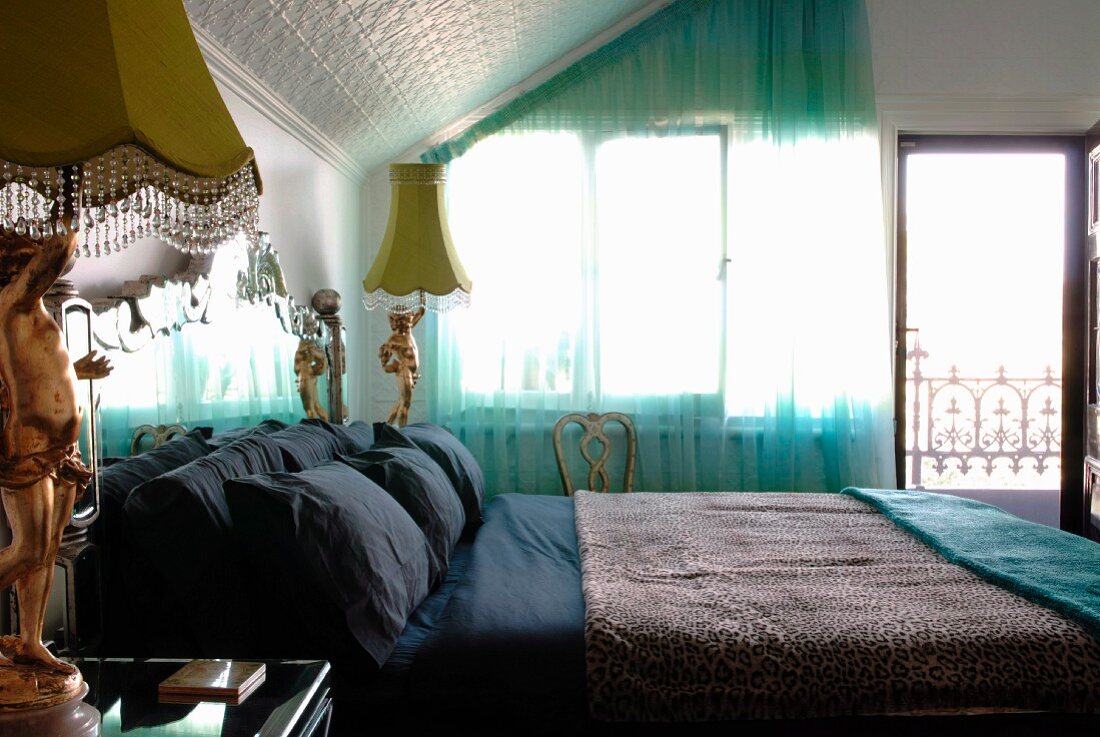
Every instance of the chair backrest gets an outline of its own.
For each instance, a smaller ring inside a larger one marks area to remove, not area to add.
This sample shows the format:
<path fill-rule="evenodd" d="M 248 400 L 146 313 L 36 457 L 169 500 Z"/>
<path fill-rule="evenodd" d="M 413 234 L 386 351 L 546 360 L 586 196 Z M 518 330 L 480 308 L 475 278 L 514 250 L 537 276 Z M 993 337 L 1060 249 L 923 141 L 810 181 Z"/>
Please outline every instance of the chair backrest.
<path fill-rule="evenodd" d="M 625 429 L 627 445 L 623 487 L 624 492 L 633 492 L 634 470 L 637 440 L 633 423 L 627 415 L 615 411 L 602 414 L 592 413 L 572 413 L 562 416 L 555 425 L 553 431 L 553 445 L 564 490 L 567 496 L 572 496 L 575 490 L 569 472 L 562 444 L 562 433 L 565 426 L 575 422 L 585 430 L 580 440 L 580 453 L 589 466 L 588 483 L 588 490 L 604 492 L 610 491 L 610 481 L 606 466 L 612 452 L 612 443 L 603 430 L 605 423 L 612 421 L 620 423 Z M 603 451 L 598 458 L 594 457 L 588 448 L 592 440 L 599 440 L 603 446 Z"/>
<path fill-rule="evenodd" d="M 154 448 L 162 445 L 176 436 L 187 435 L 188 429 L 180 424 L 154 426 L 150 424 L 144 424 L 135 429 L 131 439 L 130 455 L 135 456 L 149 448 L 143 448 L 143 442 L 146 437 L 152 438 Z"/>

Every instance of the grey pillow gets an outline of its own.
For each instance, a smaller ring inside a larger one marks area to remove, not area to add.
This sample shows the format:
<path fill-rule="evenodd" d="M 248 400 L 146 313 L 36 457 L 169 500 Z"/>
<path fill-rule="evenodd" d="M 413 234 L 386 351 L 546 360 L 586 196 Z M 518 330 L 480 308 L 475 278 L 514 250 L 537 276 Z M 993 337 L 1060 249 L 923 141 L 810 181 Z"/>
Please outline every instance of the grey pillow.
<path fill-rule="evenodd" d="M 153 587 L 156 579 L 145 556 L 136 554 L 135 547 L 123 508 L 132 491 L 146 481 L 207 455 L 212 451 L 200 427 L 136 456 L 121 458 L 102 470 L 100 478 L 101 504 L 100 518 L 90 530 L 102 549 L 103 562 L 101 580 L 104 609 L 104 651 L 125 655 L 132 654 L 144 645 L 142 634 L 150 617 L 156 618 L 164 628 L 177 627 L 170 617 L 179 616 L 178 610 L 157 611 L 163 600 L 163 593 Z"/>
<path fill-rule="evenodd" d="M 253 426 L 235 428 L 213 433 L 207 437 L 207 443 L 215 449 L 224 447 L 245 437 L 256 435 L 268 435 L 288 427 L 288 423 L 275 419 L 266 419 Z"/>
<path fill-rule="evenodd" d="M 283 429 L 266 436 L 278 446 L 282 453 L 286 472 L 295 472 L 314 467 L 332 459 L 339 453 L 344 451 L 344 446 L 336 435 L 314 425 L 301 423 Z"/>
<path fill-rule="evenodd" d="M 380 423 L 376 423 L 375 434 L 380 441 L 393 441 L 397 437 L 403 437 L 422 450 L 442 468 L 450 480 L 461 501 L 466 517 L 464 533 L 473 534 L 482 523 L 482 507 L 485 496 L 485 478 L 479 464 L 467 448 L 449 431 L 441 426 L 427 423 L 414 423 L 399 429 Z"/>
<path fill-rule="evenodd" d="M 320 657 L 339 663 L 355 662 L 356 653 L 365 651 L 375 666 L 382 665 L 404 627 L 408 615 L 429 594 L 431 553 L 423 534 L 396 501 L 368 478 L 343 463 L 329 462 L 302 472 L 261 474 L 228 481 L 224 485 L 239 547 L 263 581 L 267 599 L 261 604 L 269 625 L 281 627 L 280 644 L 283 656 Z"/>
<path fill-rule="evenodd" d="M 222 486 L 225 480 L 257 473 L 284 470 L 281 449 L 263 434 L 253 434 L 138 486 L 128 497 L 123 509 L 140 553 L 145 556 L 161 580 L 135 581 L 134 586 L 162 592 L 161 610 L 184 612 L 192 638 L 201 646 L 201 655 L 235 657 L 247 652 L 253 632 L 251 623 L 255 618 L 252 601 L 241 583 L 246 577 L 233 546 L 231 519 Z"/>
<path fill-rule="evenodd" d="M 421 529 L 433 553 L 432 586 L 445 579 L 451 552 L 461 536 L 465 519 L 458 497 L 444 471 L 425 453 L 418 448 L 380 441 L 369 450 L 350 456 L 340 456 L 339 460 L 364 474 L 391 495 Z"/>
<path fill-rule="evenodd" d="M 318 427 L 336 436 L 342 444 L 344 453 L 355 453 L 369 449 L 375 440 L 374 433 L 371 424 L 358 420 L 343 424 L 338 424 L 315 418 L 302 419 L 300 424 Z"/>

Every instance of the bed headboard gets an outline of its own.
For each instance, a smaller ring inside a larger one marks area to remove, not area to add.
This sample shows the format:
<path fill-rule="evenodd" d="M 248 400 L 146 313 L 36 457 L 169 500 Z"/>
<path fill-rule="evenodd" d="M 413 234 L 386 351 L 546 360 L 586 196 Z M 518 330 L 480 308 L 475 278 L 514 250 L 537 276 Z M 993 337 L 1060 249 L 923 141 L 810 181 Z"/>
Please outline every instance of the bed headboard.
<path fill-rule="evenodd" d="M 173 373 L 172 360 L 183 360 L 172 351 L 203 349 L 227 353 L 267 339 L 271 344 L 271 354 L 252 357 L 251 364 L 226 358 L 208 379 L 215 390 L 255 384 L 259 374 L 277 391 L 247 405 L 250 419 L 277 410 L 285 417 L 292 411 L 302 412 L 293 360 L 299 349 L 310 343 L 323 360 L 318 360 L 317 395 L 331 422 L 347 422 L 346 403 L 345 331 L 339 314 L 340 294 L 325 288 L 314 295 L 312 306 L 298 305 L 287 289 L 287 278 L 265 232 L 254 245 L 235 241 L 211 255 L 194 255 L 185 270 L 173 276 L 149 275 L 122 284 L 116 297 L 82 300 L 69 280 L 59 279 L 44 300 L 63 330 L 73 361 L 94 349 L 108 356 L 117 370 L 106 380 L 81 382 L 85 416 L 80 452 L 89 464 L 102 455 L 124 455 L 194 426 L 211 424 L 211 416 L 189 416 L 188 404 L 172 397 L 142 365 L 154 364 L 161 374 Z M 134 420 L 124 438 L 115 426 L 112 437 L 104 437 L 105 416 L 136 404 L 158 406 L 141 422 Z M 94 479 L 74 510 L 71 528 L 87 528 L 98 516 L 99 490 Z M 192 397 L 191 407 L 212 407 L 211 403 Z M 182 374 L 196 367 L 182 364 L 176 368 Z M 215 417 L 229 423 L 233 415 Z"/>

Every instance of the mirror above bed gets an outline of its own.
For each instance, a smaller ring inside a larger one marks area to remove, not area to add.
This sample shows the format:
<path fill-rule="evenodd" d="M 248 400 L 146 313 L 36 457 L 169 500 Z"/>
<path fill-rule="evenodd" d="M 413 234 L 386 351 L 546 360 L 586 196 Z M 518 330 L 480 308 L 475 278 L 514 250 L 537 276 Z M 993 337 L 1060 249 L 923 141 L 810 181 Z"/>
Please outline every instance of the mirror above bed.
<path fill-rule="evenodd" d="M 305 416 L 327 416 L 332 422 L 347 422 L 344 333 L 339 313 L 339 294 L 323 289 L 313 299 L 319 312 L 297 303 L 287 290 L 287 280 L 266 232 L 255 245 L 235 240 L 211 255 L 193 257 L 185 270 L 173 276 L 146 276 L 122 284 L 116 297 L 82 301 L 67 281 L 59 280 L 47 300 L 65 331 L 72 355 L 80 357 L 92 349 L 108 357 L 114 369 L 108 379 L 84 383 L 85 427 L 80 441 L 83 458 L 112 458 L 139 452 L 182 431 L 204 426 L 217 430 L 253 424 L 270 417 L 292 423 Z M 98 490 L 94 480 L 74 511 L 73 524 L 83 528 L 95 520 L 98 506 Z M 310 413 L 303 408 L 303 397 L 312 398 Z"/>

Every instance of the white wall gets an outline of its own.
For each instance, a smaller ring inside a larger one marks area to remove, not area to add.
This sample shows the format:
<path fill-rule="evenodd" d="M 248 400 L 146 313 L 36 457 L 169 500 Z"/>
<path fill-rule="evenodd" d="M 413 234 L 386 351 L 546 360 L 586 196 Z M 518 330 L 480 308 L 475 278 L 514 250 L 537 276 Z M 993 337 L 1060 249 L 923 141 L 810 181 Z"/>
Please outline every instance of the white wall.
<path fill-rule="evenodd" d="M 1095 0 L 866 0 L 872 38 L 876 91 L 881 96 L 907 95 L 1015 97 L 1100 96 L 1100 48 L 1096 35 L 1100 25 L 1100 3 Z"/>
<path fill-rule="evenodd" d="M 1096 0 L 866 0 L 870 25 L 875 82 L 885 154 L 885 179 L 891 191 L 894 136 L 900 131 L 922 133 L 1082 133 L 1100 119 L 1100 45 L 1094 42 L 1095 29 L 1100 28 L 1100 3 Z"/>
<path fill-rule="evenodd" d="M 222 96 L 246 143 L 254 149 L 265 188 L 260 199 L 260 229 L 268 232 L 287 278 L 287 288 L 298 303 L 308 305 L 315 290 L 334 287 L 344 298 L 341 313 L 347 325 L 350 344 L 359 343 L 363 319 L 359 282 L 362 276 L 354 267 L 360 260 L 361 184 L 347 177 L 231 91 L 220 85 Z M 149 239 L 135 244 L 122 253 L 103 258 L 79 261 L 70 275 L 84 298 L 116 294 L 121 282 L 149 274 L 171 275 L 185 269 L 188 259 L 160 241 Z M 355 388 L 361 386 L 359 357 L 353 348 L 348 360 L 350 407 L 353 419 L 364 415 L 359 404 L 366 395 Z"/>

